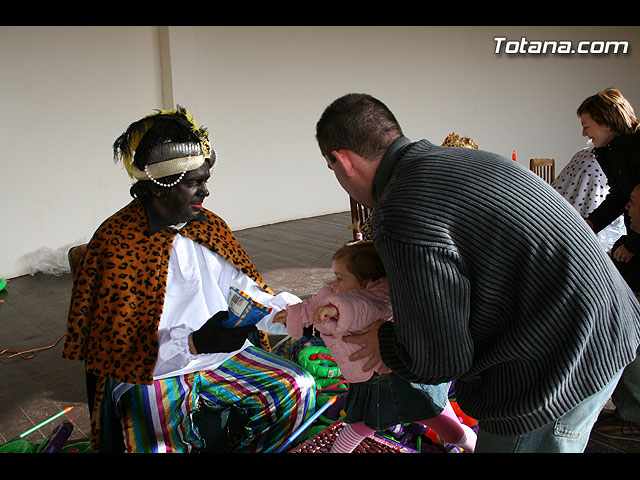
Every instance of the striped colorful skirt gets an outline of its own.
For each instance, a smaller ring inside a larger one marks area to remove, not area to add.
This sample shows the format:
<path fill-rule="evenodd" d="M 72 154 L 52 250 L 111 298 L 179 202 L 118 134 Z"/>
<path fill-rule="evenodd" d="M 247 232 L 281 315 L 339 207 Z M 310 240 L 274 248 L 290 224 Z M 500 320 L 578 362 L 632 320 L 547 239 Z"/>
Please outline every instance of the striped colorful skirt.
<path fill-rule="evenodd" d="M 312 376 L 298 365 L 255 347 L 250 347 L 228 360 L 215 370 L 198 372 L 154 381 L 152 385 L 133 385 L 119 398 L 118 407 L 127 452 L 201 452 L 207 445 L 193 419 L 201 401 L 220 410 L 231 409 L 242 424 L 239 434 L 230 445 L 230 452 L 272 452 L 279 446 L 312 415 L 315 407 L 315 382 Z"/>

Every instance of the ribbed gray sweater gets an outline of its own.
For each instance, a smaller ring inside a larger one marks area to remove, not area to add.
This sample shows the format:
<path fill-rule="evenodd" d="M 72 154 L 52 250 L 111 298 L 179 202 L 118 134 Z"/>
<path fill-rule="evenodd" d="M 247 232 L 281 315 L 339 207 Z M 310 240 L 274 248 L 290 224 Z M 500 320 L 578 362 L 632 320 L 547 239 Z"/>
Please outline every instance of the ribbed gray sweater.
<path fill-rule="evenodd" d="M 425 140 L 413 144 L 403 137 L 391 146 L 377 172 L 372 193 L 377 202 L 372 217 L 373 238 L 387 271 L 394 311 L 394 322 L 384 325 L 378 333 L 384 363 L 410 381 L 435 384 L 456 379 L 456 396 L 463 411 L 481 422 L 484 429 L 497 434 L 517 434 L 532 430 L 557 418 L 603 387 L 618 371 L 635 358 L 640 339 L 640 305 L 599 244 L 594 234 L 571 206 L 546 183 L 517 163 L 492 153 L 468 149 L 436 146 Z"/>

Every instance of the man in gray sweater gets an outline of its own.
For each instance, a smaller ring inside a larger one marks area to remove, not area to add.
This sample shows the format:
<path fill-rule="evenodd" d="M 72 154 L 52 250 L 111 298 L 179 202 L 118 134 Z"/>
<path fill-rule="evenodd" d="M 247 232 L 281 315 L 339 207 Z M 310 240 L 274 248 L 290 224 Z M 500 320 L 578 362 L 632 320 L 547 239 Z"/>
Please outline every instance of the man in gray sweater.
<path fill-rule="evenodd" d="M 582 218 L 552 188 L 527 169 L 496 154 L 476 150 L 436 146 L 426 140 L 413 142 L 406 138 L 392 113 L 382 102 L 368 95 L 350 94 L 333 101 L 317 123 L 316 137 L 322 154 L 344 190 L 359 203 L 374 208 L 372 216 L 373 240 L 387 271 L 394 312 L 394 322 L 386 322 L 351 340 L 364 345 L 358 356 L 371 357 L 370 366 L 381 362 L 409 381 L 432 384 L 455 380 L 457 400 L 464 411 L 479 422 L 477 452 L 583 452 L 592 426 L 627 364 L 635 360 L 640 342 L 640 305 Z"/>

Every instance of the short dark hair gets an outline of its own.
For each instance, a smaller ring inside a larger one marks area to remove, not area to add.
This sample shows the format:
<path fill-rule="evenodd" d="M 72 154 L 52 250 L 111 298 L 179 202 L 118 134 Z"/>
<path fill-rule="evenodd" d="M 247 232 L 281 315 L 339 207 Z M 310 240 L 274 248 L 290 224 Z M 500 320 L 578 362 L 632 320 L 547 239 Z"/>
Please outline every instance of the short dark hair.
<path fill-rule="evenodd" d="M 316 125 L 316 139 L 323 156 L 329 157 L 333 161 L 332 151 L 343 149 L 348 149 L 364 158 L 373 160 L 382 155 L 393 141 L 402 136 L 402 130 L 394 115 L 385 104 L 368 94 L 351 93 L 340 97 L 327 107 Z"/>

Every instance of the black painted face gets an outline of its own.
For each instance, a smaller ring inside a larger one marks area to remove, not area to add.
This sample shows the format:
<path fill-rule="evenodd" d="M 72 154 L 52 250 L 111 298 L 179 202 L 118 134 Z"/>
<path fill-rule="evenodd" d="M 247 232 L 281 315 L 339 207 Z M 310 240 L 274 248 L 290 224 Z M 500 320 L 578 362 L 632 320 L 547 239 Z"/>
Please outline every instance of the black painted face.
<path fill-rule="evenodd" d="M 210 167 L 207 162 L 203 166 L 195 170 L 187 172 L 179 183 L 172 187 L 167 188 L 159 186 L 155 193 L 154 200 L 155 209 L 172 225 L 186 222 L 195 219 L 202 208 L 203 200 L 210 195 L 207 186 L 207 182 L 210 177 Z"/>

